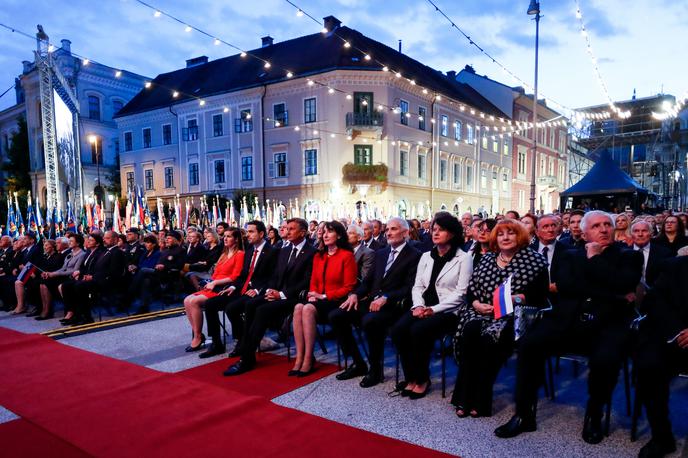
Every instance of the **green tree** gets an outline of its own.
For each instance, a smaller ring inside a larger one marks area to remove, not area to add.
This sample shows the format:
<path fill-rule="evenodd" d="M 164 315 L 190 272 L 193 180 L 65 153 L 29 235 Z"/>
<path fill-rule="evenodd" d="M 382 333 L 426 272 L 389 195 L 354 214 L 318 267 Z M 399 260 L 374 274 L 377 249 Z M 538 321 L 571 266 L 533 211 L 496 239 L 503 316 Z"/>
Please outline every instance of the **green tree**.
<path fill-rule="evenodd" d="M 106 188 L 108 192 L 117 196 L 121 196 L 122 194 L 121 182 L 120 169 L 120 157 L 117 153 L 115 166 L 107 176 L 106 179 L 109 183 L 109 184 Z"/>
<path fill-rule="evenodd" d="M 3 171 L 7 172 L 6 189 L 9 193 L 18 192 L 24 194 L 31 189 L 31 180 L 29 172 L 29 140 L 26 120 L 21 116 L 17 123 L 18 127 L 17 131 L 13 133 L 10 140 L 11 144 L 7 152 L 7 161 L 1 166 Z"/>

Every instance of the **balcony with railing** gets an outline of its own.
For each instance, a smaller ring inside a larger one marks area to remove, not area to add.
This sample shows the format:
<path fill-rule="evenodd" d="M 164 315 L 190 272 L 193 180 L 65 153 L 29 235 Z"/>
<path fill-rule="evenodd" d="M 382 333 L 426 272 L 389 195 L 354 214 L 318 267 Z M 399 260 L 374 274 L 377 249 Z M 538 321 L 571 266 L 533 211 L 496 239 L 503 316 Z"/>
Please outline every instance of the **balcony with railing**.
<path fill-rule="evenodd" d="M 349 129 L 373 129 L 382 128 L 384 118 L 383 113 L 374 111 L 369 113 L 365 112 L 349 112 L 346 116 L 346 127 Z"/>

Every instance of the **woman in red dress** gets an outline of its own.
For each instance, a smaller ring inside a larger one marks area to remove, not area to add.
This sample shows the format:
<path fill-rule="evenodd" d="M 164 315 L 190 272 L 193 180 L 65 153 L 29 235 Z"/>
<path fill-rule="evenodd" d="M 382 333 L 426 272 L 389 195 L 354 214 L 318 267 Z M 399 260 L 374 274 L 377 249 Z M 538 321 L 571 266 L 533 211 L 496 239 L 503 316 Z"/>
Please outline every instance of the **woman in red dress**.
<path fill-rule="evenodd" d="M 243 241 L 240 230 L 235 227 L 225 231 L 223 239 L 224 243 L 223 251 L 212 273 L 211 280 L 201 287 L 199 291 L 187 296 L 184 300 L 184 307 L 193 332 L 193 337 L 191 343 L 184 351 L 191 352 L 199 350 L 203 347 L 206 337 L 202 334 L 203 322 L 203 314 L 202 309 L 203 305 L 208 298 L 215 297 L 224 286 L 236 280 L 240 275 L 244 260 Z"/>
<path fill-rule="evenodd" d="M 293 317 L 293 323 L 296 352 L 295 364 L 289 375 L 301 377 L 308 375 L 313 372 L 314 366 L 313 350 L 317 332 L 316 327 L 317 316 L 327 317 L 330 311 L 342 304 L 355 287 L 357 279 L 357 267 L 352 248 L 349 243 L 345 227 L 337 221 L 325 223 L 321 242 L 318 247 L 318 252 L 314 258 L 310 285 L 306 303 L 300 303 L 295 306 Z"/>

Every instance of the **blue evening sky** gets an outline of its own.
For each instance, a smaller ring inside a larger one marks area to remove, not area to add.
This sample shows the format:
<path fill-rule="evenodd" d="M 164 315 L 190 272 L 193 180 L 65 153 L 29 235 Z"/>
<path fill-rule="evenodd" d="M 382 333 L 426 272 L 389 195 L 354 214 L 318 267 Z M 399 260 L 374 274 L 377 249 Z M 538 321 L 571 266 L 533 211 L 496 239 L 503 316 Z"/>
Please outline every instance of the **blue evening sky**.
<path fill-rule="evenodd" d="M 132 0 L 2 0 L 0 22 L 34 35 L 36 24 L 41 23 L 54 43 L 66 37 L 72 41 L 72 51 L 97 61 L 152 77 L 184 66 L 187 58 L 204 55 L 214 59 L 237 52 L 225 45 L 215 46 L 212 40 L 195 32 L 185 33 L 184 26 L 164 17 L 154 18 L 151 10 Z M 688 0 L 579 0 L 603 77 L 614 100 L 629 99 L 635 87 L 639 98 L 663 92 L 678 96 L 688 91 L 688 61 L 685 57 L 685 47 L 688 40 Z M 296 4 L 316 18 L 334 14 L 346 25 L 396 49 L 398 39 L 403 39 L 403 52 L 439 70 L 458 70 L 471 63 L 477 71 L 511 85 L 516 83 L 473 47 L 425 0 L 295 0 Z M 575 15 L 576 2 L 572 0 L 541 0 L 540 91 L 545 95 L 569 107 L 581 107 L 606 102 L 593 71 Z M 283 0 L 222 1 L 212 0 L 150 0 L 151 4 L 244 49 L 260 47 L 260 37 L 270 34 L 276 42 L 319 31 L 320 27 L 305 16 L 297 18 L 295 9 Z M 444 11 L 479 44 L 525 81 L 532 83 L 535 25 L 526 14 L 529 0 L 434 0 Z M 36 42 L 0 27 L 0 93 L 10 86 L 22 69 L 21 60 L 32 60 Z M 15 103 L 11 92 L 0 99 L 0 110 Z"/>

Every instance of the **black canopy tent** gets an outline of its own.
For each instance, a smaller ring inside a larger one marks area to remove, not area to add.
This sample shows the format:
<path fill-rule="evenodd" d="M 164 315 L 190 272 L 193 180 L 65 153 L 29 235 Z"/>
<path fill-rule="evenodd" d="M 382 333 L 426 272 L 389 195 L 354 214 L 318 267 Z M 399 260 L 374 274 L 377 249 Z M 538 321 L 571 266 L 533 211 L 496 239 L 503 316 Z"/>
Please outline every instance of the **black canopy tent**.
<path fill-rule="evenodd" d="M 598 209 L 608 211 L 622 211 L 628 206 L 637 211 L 646 200 L 648 196 L 648 190 L 644 188 L 623 171 L 619 167 L 608 154 L 603 154 L 587 174 L 578 182 L 560 194 L 561 202 L 561 208 L 577 208 L 581 206 L 592 209 Z"/>

